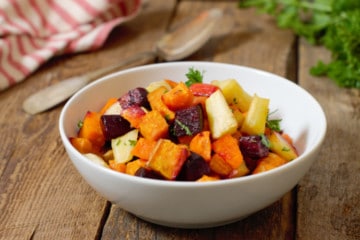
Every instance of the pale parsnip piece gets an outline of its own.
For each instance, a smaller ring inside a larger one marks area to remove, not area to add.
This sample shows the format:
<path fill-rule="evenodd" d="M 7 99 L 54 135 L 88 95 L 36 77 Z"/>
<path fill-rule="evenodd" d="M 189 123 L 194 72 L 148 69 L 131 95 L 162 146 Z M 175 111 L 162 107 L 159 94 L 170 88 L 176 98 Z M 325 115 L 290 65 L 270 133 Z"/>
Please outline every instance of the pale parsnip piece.
<path fill-rule="evenodd" d="M 211 82 L 214 85 L 218 86 L 221 90 L 228 104 L 233 104 L 237 106 L 240 110 L 242 112 L 247 112 L 251 103 L 252 99 L 252 96 L 247 93 L 240 85 L 235 79 L 228 79 L 224 80 L 215 80 Z"/>
<path fill-rule="evenodd" d="M 162 86 L 166 88 L 168 90 L 172 89 L 171 88 L 171 87 L 166 81 L 162 80 L 163 81 L 158 81 L 150 83 L 146 88 L 147 91 L 150 92 L 151 92 L 156 89 Z"/>
<path fill-rule="evenodd" d="M 207 98 L 205 102 L 206 110 L 209 122 L 209 125 L 213 139 L 217 139 L 226 134 L 231 134 L 236 132 L 238 126 L 237 121 L 235 117 L 227 103 L 221 91 L 218 90 L 211 95 L 211 96 Z"/>
<path fill-rule="evenodd" d="M 282 137 L 280 133 L 273 131 L 268 135 L 268 139 L 270 143 L 270 150 L 277 154 L 283 158 L 287 161 L 290 161 L 298 157 L 297 151 L 294 148 L 286 139 Z"/>
<path fill-rule="evenodd" d="M 266 121 L 267 119 L 269 108 L 269 99 L 260 97 L 255 94 L 249 108 L 244 121 L 241 128 L 241 131 L 246 133 L 250 135 L 257 135 L 264 134 L 265 132 Z"/>
<path fill-rule="evenodd" d="M 117 138 L 111 140 L 111 146 L 113 151 L 114 159 L 116 163 L 124 163 L 130 161 L 133 157 L 132 153 L 131 152 L 135 145 L 137 141 L 139 131 L 136 129 L 133 130 Z"/>
<path fill-rule="evenodd" d="M 98 155 L 91 153 L 87 153 L 83 155 L 88 158 L 91 161 L 99 165 L 104 167 L 109 168 L 108 164 L 100 157 Z"/>

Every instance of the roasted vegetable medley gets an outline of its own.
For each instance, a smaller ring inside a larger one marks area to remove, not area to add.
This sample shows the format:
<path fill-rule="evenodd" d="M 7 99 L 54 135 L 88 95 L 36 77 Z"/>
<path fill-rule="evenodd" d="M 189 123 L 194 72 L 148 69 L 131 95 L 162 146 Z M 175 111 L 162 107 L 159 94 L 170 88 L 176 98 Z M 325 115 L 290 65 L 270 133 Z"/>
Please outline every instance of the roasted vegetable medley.
<path fill-rule="evenodd" d="M 79 123 L 79 131 L 77 136 L 70 138 L 72 145 L 80 152 L 93 161 L 116 171 L 141 177 L 166 180 L 189 181 L 212 181 L 245 176 L 270 170 L 286 163 L 296 158 L 298 154 L 289 136 L 280 129 L 280 119 L 271 119 L 271 114 L 269 110 L 269 99 L 256 95 L 251 95 L 244 90 L 235 79 L 215 80 L 210 83 L 202 83 L 202 73 L 191 68 L 186 75 L 188 80 L 184 82 L 176 82 L 168 79 L 152 83 L 146 87 L 138 87 L 130 90 L 125 94 L 119 97 L 109 99 L 100 111 L 88 111 L 83 119 Z"/>

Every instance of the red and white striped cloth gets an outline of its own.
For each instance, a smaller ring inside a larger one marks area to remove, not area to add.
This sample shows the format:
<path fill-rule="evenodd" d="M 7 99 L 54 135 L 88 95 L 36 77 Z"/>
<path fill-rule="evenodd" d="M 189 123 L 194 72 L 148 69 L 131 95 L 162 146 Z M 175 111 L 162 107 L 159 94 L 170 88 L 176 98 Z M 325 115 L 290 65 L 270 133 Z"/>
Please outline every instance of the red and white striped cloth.
<path fill-rule="evenodd" d="M 137 15 L 140 9 L 141 0 L 0 0 L 0 91 L 5 89 L 23 80 L 45 62 L 56 55 L 92 50 L 100 48 L 113 28 L 123 22 Z"/>

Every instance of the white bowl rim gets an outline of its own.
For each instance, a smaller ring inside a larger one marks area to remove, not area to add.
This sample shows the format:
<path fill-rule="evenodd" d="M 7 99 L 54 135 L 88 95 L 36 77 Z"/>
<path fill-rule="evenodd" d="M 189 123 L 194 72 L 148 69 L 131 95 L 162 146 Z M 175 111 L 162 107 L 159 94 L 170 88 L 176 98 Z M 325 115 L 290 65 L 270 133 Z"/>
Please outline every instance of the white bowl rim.
<path fill-rule="evenodd" d="M 79 159 L 94 168 L 105 174 L 109 174 L 113 177 L 136 182 L 146 185 L 183 188 L 184 187 L 192 187 L 196 188 L 211 187 L 227 184 L 237 184 L 241 182 L 245 183 L 256 179 L 281 173 L 295 167 L 300 162 L 319 148 L 326 137 L 327 123 L 324 111 L 318 101 L 307 91 L 297 84 L 281 76 L 262 70 L 246 66 L 227 63 L 203 61 L 183 61 L 179 62 L 171 62 L 157 63 L 140 66 L 115 72 L 100 78 L 84 87 L 72 96 L 65 104 L 61 111 L 58 123 L 60 135 L 64 144 L 68 148 L 72 150 L 77 157 Z M 161 180 L 148 178 L 138 177 L 115 171 L 104 167 L 90 161 L 73 147 L 65 133 L 64 127 L 65 113 L 75 99 L 84 92 L 102 82 L 119 75 L 124 75 L 135 71 L 144 70 L 151 68 L 161 68 L 165 66 L 181 66 L 185 64 L 201 66 L 202 65 L 209 65 L 229 67 L 234 67 L 251 71 L 255 73 L 269 76 L 281 80 L 285 80 L 287 84 L 292 85 L 304 94 L 311 98 L 313 102 L 320 111 L 321 119 L 321 131 L 319 131 L 316 142 L 311 149 L 294 160 L 278 167 L 262 173 L 235 178 L 227 179 L 223 179 L 216 181 L 206 181 L 202 182 L 186 181 L 179 181 Z"/>

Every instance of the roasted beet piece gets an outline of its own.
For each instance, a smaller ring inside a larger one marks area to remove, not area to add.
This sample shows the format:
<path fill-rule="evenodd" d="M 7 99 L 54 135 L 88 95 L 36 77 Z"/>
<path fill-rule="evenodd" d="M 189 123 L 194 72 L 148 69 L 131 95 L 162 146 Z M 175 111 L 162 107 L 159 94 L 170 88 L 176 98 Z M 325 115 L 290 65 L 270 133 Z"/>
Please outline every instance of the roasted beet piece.
<path fill-rule="evenodd" d="M 124 109 L 135 105 L 137 106 L 141 106 L 146 108 L 149 109 L 150 107 L 147 97 L 148 92 L 147 91 L 145 88 L 138 87 L 130 90 L 125 94 L 118 99 L 120 100 L 118 100 L 123 110 Z"/>
<path fill-rule="evenodd" d="M 211 170 L 208 163 L 199 155 L 193 152 L 192 151 L 189 157 L 188 157 L 181 170 L 177 178 L 177 180 L 184 181 L 195 181 L 200 178 L 204 175 L 209 175 L 211 172 Z"/>
<path fill-rule="evenodd" d="M 240 147 L 242 154 L 247 157 L 253 159 L 257 159 L 262 158 L 267 156 L 269 152 L 269 148 L 263 143 L 262 138 L 261 136 L 257 135 L 252 135 L 248 136 L 243 136 L 239 139 Z"/>
<path fill-rule="evenodd" d="M 123 135 L 131 130 L 131 128 L 130 124 L 126 119 L 119 115 L 102 115 L 101 118 L 102 127 L 104 135 L 106 140 L 110 140 L 112 139 Z"/>
<path fill-rule="evenodd" d="M 144 167 L 140 167 L 135 173 L 135 176 L 143 177 L 143 178 L 160 179 L 164 179 L 163 177 L 154 171 L 150 169 Z"/>
<path fill-rule="evenodd" d="M 189 135 L 189 136 L 194 135 L 202 131 L 203 127 L 203 114 L 201 105 L 200 104 L 198 105 L 192 106 L 188 108 L 176 111 L 174 121 L 171 127 L 171 135 L 178 137 L 182 136 Z"/>

